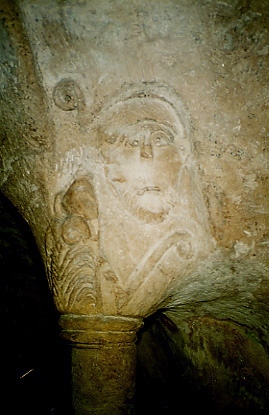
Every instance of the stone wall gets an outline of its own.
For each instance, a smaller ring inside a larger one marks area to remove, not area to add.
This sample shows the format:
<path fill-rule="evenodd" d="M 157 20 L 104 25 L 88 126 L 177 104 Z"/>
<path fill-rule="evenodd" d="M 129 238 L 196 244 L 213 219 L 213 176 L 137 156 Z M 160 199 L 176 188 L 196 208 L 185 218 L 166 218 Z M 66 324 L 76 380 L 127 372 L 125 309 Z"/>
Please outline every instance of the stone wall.
<path fill-rule="evenodd" d="M 1 134 L 0 187 L 30 225 L 46 268 L 50 287 L 58 310 L 62 313 L 101 314 L 146 317 L 162 309 L 171 320 L 184 351 L 184 359 L 196 368 L 199 377 L 210 387 L 217 403 L 219 395 L 230 410 L 238 387 L 242 398 L 236 407 L 243 411 L 262 410 L 268 405 L 262 390 L 267 388 L 268 342 L 268 148 L 267 86 L 268 82 L 268 5 L 263 0 L 250 0 L 215 2 L 210 0 L 186 1 L 161 0 L 128 2 L 123 0 L 85 1 L 22 0 L 1 2 L 1 50 L 0 54 Z M 131 149 L 140 148 L 140 162 L 131 158 Z M 135 187 L 142 177 L 157 181 L 144 183 L 141 189 Z M 141 203 L 136 206 L 128 192 L 131 188 Z M 143 136 L 143 141 L 133 140 L 133 134 Z M 144 167 L 154 159 L 154 168 Z M 246 386 L 244 378 L 253 379 Z M 221 372 L 213 372 L 219 364 Z"/>

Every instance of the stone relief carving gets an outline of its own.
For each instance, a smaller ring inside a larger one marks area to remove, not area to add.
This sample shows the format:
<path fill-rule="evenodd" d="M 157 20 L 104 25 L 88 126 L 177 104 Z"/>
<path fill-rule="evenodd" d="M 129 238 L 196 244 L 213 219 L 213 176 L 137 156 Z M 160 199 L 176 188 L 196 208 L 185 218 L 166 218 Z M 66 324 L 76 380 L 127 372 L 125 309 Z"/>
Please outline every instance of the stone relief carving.
<path fill-rule="evenodd" d="M 177 97 L 165 96 L 166 88 L 155 88 L 151 85 L 143 85 L 142 89 L 129 90 L 123 95 L 110 101 L 99 114 L 92 126 L 96 146 L 92 150 L 93 157 L 97 157 L 96 164 L 90 167 L 65 190 L 57 195 L 55 201 L 55 217 L 47 236 L 48 270 L 51 286 L 55 293 L 56 302 L 60 310 L 66 313 L 90 314 L 95 313 L 145 316 L 154 311 L 177 283 L 188 275 L 200 257 L 210 250 L 210 237 L 208 233 L 206 214 L 196 178 L 191 143 L 184 110 Z"/>
<path fill-rule="evenodd" d="M 83 108 L 85 103 L 83 94 L 77 82 L 71 79 L 61 79 L 56 85 L 53 91 L 53 99 L 56 106 L 65 111 L 71 111 L 81 109 Z"/>
<path fill-rule="evenodd" d="M 177 205 L 179 177 L 186 158 L 190 151 L 189 142 L 184 134 L 182 123 L 170 122 L 169 111 L 165 104 L 154 98 L 135 98 L 127 102 L 120 103 L 108 111 L 108 119 L 104 120 L 103 133 L 102 154 L 106 163 L 105 174 L 115 192 L 122 202 L 125 208 L 140 219 L 148 223 L 153 222 L 163 222 L 170 211 Z M 159 111 L 163 114 L 155 119 Z"/>
<path fill-rule="evenodd" d="M 76 313 L 93 313 L 96 311 L 97 293 L 97 280 L 95 276 L 96 271 L 97 253 L 96 243 L 98 231 L 96 227 L 97 223 L 97 206 L 93 187 L 90 181 L 85 178 L 75 180 L 69 188 L 64 194 L 60 193 L 56 196 L 55 203 L 55 219 L 53 225 L 48 229 L 46 241 L 47 243 L 48 272 L 49 280 L 54 296 L 57 305 L 60 311 Z"/>

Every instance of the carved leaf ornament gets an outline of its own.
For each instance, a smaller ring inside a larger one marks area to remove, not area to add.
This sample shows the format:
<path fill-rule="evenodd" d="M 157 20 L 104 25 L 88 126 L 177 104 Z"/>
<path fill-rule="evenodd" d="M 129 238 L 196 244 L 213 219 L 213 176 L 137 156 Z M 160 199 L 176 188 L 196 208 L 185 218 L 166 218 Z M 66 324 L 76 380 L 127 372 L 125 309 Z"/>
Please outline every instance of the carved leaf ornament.
<path fill-rule="evenodd" d="M 155 87 L 150 85 L 143 85 L 142 91 L 130 90 L 111 100 L 95 120 L 95 129 L 98 133 L 96 144 L 100 154 L 99 165 L 103 166 L 103 174 L 90 171 L 73 181 L 69 188 L 56 195 L 55 220 L 48 232 L 47 245 L 49 279 L 56 298 L 57 305 L 62 313 L 138 316 L 147 316 L 160 306 L 178 280 L 185 278 L 194 266 L 200 254 L 196 250 L 195 238 L 205 238 L 204 251 L 207 250 L 208 231 L 194 173 L 191 169 L 192 147 L 182 105 L 177 97 L 169 95 L 165 87 Z M 73 111 L 84 105 L 83 94 L 75 81 L 66 78 L 56 85 L 53 95 L 55 105 L 65 111 Z"/>

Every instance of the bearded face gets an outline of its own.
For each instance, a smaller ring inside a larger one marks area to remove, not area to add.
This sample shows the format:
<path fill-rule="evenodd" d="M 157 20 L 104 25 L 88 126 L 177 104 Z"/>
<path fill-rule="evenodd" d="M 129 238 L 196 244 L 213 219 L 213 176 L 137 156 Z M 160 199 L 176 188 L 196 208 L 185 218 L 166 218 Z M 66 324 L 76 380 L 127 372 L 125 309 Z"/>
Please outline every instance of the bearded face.
<path fill-rule="evenodd" d="M 106 162 L 105 173 L 117 196 L 129 211 L 140 219 L 149 222 L 162 222 L 177 202 L 178 198 L 180 172 L 187 152 L 186 139 L 182 137 L 182 131 L 173 127 L 166 122 L 149 119 L 144 116 L 128 117 L 125 112 L 125 121 L 120 123 L 117 129 L 107 129 L 102 149 L 102 154 Z M 131 121 L 127 122 L 130 117 Z"/>

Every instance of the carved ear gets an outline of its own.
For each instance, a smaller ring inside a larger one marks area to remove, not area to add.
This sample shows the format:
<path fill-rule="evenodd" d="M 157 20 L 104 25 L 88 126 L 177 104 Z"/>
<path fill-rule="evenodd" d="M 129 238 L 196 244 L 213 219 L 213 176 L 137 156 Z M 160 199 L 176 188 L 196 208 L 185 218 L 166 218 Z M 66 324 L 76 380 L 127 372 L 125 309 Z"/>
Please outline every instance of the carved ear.
<path fill-rule="evenodd" d="M 74 181 L 65 194 L 62 200 L 62 205 L 67 213 L 80 216 L 86 219 L 92 220 L 97 218 L 98 212 L 96 198 L 94 188 L 92 184 L 86 177 L 83 177 Z"/>

